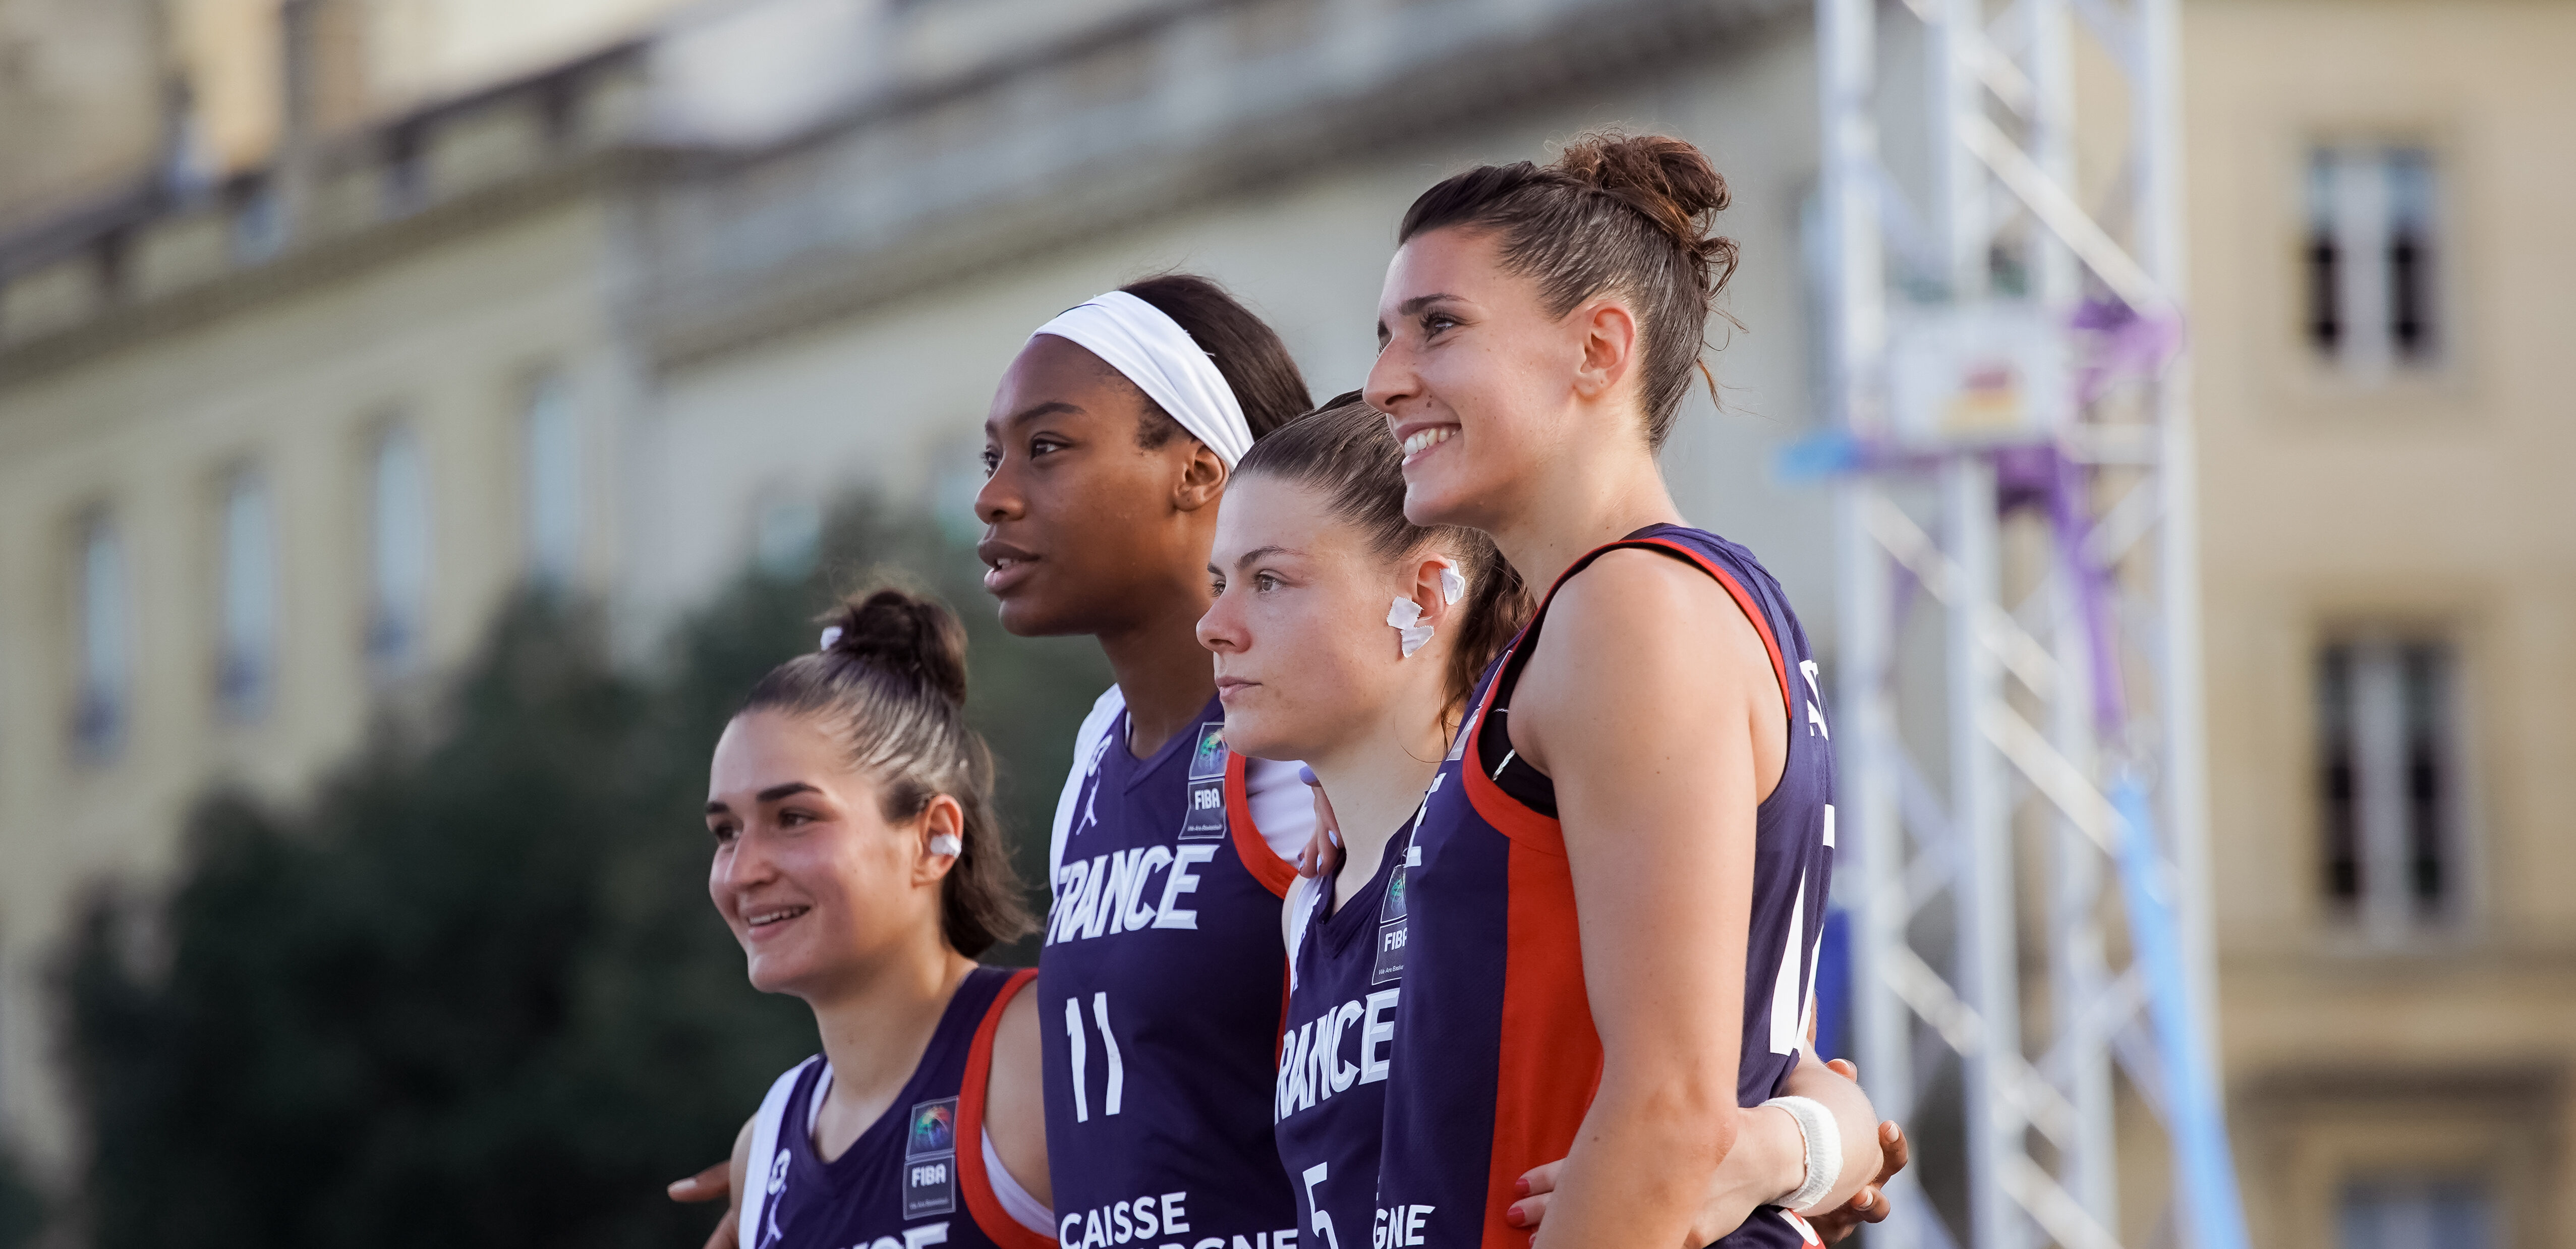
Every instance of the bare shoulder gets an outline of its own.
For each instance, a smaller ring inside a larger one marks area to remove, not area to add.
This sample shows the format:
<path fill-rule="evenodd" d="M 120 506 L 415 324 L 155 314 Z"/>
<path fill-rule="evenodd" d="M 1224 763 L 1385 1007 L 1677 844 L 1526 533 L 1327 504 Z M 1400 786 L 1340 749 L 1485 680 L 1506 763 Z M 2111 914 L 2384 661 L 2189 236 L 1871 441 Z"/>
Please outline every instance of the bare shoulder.
<path fill-rule="evenodd" d="M 1771 664 L 1761 635 L 1727 591 L 1700 569 L 1657 552 L 1623 548 L 1605 554 L 1558 590 L 1512 703 L 1513 744 L 1538 768 L 1557 776 L 1562 765 L 1582 766 L 1587 759 L 1634 756 L 1643 740 L 1678 732 L 1696 739 L 1699 726 L 1746 723 L 1759 699 L 1778 704 Z"/>
<path fill-rule="evenodd" d="M 1003 1095 L 1036 1090 L 1042 1062 L 1038 996 L 1033 982 L 1016 992 L 1004 1006 L 994 1034 L 987 1117 L 988 1122 L 1020 1108 L 1017 1098 Z M 1036 1104 L 1033 1098 L 1028 1104 L 1033 1110 Z"/>
<path fill-rule="evenodd" d="M 1759 630 L 1725 588 L 1699 568 L 1659 553 L 1631 548 L 1606 552 L 1558 590 L 1529 667 L 1531 685 L 1545 688 L 1548 674 L 1581 671 L 1588 679 L 1568 685 L 1568 695 L 1606 680 L 1621 686 L 1632 680 L 1667 688 L 1673 675 L 1707 669 L 1767 675 L 1771 664 Z"/>
<path fill-rule="evenodd" d="M 995 1041 L 997 1055 L 1008 1049 L 1014 1051 L 1024 1047 L 1033 1050 L 1041 1043 L 1038 1028 L 1038 996 L 1032 983 L 1014 994 L 1004 1006 Z"/>
<path fill-rule="evenodd" d="M 1750 646 L 1750 653 L 1769 664 L 1758 627 L 1731 593 L 1715 578 L 1697 566 L 1655 551 L 1627 548 L 1604 553 L 1559 590 L 1547 627 L 1549 633 L 1564 632 L 1585 640 L 1652 646 L 1679 645 L 1705 650 L 1713 641 Z"/>

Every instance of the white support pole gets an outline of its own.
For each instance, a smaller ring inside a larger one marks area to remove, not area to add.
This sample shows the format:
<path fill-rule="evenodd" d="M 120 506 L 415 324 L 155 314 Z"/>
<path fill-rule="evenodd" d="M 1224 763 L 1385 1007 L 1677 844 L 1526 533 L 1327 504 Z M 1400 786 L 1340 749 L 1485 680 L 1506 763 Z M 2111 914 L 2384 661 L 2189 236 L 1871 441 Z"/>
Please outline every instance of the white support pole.
<path fill-rule="evenodd" d="M 2193 435 L 2187 356 L 2147 383 L 2158 427 L 2135 505 L 2116 509 L 2098 546 L 2126 564 L 2120 584 L 2153 600 L 2151 637 L 2095 636 L 2071 534 L 2061 533 L 2045 649 L 1999 609 L 1997 461 L 1990 448 L 1935 445 L 1864 459 L 1836 493 L 1842 605 L 1838 806 L 1855 920 L 1855 1046 L 1878 1104 L 1898 1118 L 1915 1108 L 1916 1043 L 1955 1051 L 1964 1066 L 1969 1243 L 1977 1249 L 2029 1249 L 2037 1242 L 2110 1249 L 2122 1201 L 2111 1039 L 2144 1004 L 2159 1038 L 2134 1073 L 2173 1127 L 2175 1229 L 2186 1249 L 2244 1249 L 2245 1238 L 2224 1125 L 2216 1043 Z M 2175 0 L 1903 0 L 1925 24 L 1925 166 L 1939 278 L 1953 307 L 1987 300 L 2007 203 L 2023 213 L 2029 301 L 2056 317 L 2072 312 L 2089 271 L 2143 318 L 2175 318 L 2185 302 Z M 1888 318 L 1876 200 L 1874 0 L 1817 0 L 1825 244 L 1818 249 L 1833 371 L 1825 400 L 1847 435 L 1882 439 Z M 2072 11 L 2078 8 L 2122 72 L 2133 171 L 2122 239 L 2087 213 L 2076 184 Z M 1890 600 L 1900 564 L 1947 612 L 1948 810 L 1915 771 L 1898 728 L 1901 655 Z M 2047 877 L 2036 895 L 2028 962 L 2048 975 L 2047 1062 L 2036 1070 L 2025 1060 L 2015 831 L 2008 766 L 2049 801 Z M 1888 482 L 1938 465 L 1946 533 L 1938 546 L 1892 505 Z M 1948 1246 L 1952 1235 L 1928 1214 L 1872 1230 L 1874 1248 Z M 1938 900 L 1953 908 L 1955 937 L 1946 952 L 1915 948 L 1913 916 Z M 2130 925 L 2125 964 L 2113 969 L 2102 929 L 2114 880 Z M 2116 720 L 2093 705 L 2096 662 L 2144 678 L 2115 698 Z M 2003 698 L 2007 668 L 2045 708 L 2033 722 Z M 2031 1156 L 2040 1135 L 2054 1145 L 2055 1175 Z M 1983 26 L 1990 3 L 2004 14 L 1999 36 Z"/>
<path fill-rule="evenodd" d="M 2052 819 L 2053 881 L 2049 944 L 2055 1076 L 2073 1108 L 2076 1138 L 2062 1147 L 2058 1181 L 2098 1226 L 2117 1228 L 2117 1138 L 2109 1023 L 2100 1007 L 2110 985 L 2101 920 L 2104 857 L 2101 848 L 2061 811 Z M 2068 679 L 2050 703 L 2049 734 L 2058 751 L 2099 788 L 2090 644 L 2082 614 L 2079 586 L 2070 572 L 2061 567 L 2050 588 L 2053 650 Z"/>
<path fill-rule="evenodd" d="M 1866 479 L 1853 479 L 1837 486 L 1837 517 L 1840 674 L 1836 688 L 1838 873 L 1850 871 L 1852 1043 L 1864 1086 L 1881 1118 L 1910 1124 L 1917 1104 L 1910 1009 L 1891 987 L 1889 957 L 1908 945 L 1904 881 L 1908 840 L 1901 818 L 1894 753 L 1899 747 L 1889 681 L 1892 671 L 1891 563 L 1870 532 L 1866 516 L 1878 489 Z M 1930 1214 L 1921 1205 L 1919 1178 L 1911 1167 L 1887 1187 L 1890 1200 L 1917 1208 L 1871 1231 L 1871 1249 L 1918 1249 L 1917 1222 Z"/>
<path fill-rule="evenodd" d="M 1892 690 L 1892 566 L 1867 522 L 1878 487 L 1857 476 L 1838 485 L 1837 835 L 1850 885 L 1838 890 L 1850 902 L 1852 1045 L 1864 1084 L 1882 1117 L 1910 1122 L 1916 1102 L 1911 1013 L 1890 987 L 1888 956 L 1907 946 L 1904 890 L 1907 838 L 1900 816 Z M 1857 439 L 1879 432 L 1886 328 L 1884 258 L 1876 176 L 1878 137 L 1872 108 L 1876 50 L 1875 0 L 1816 0 L 1818 83 L 1823 150 L 1820 171 L 1822 286 L 1833 314 L 1827 321 L 1828 389 L 1820 399 L 1842 432 Z M 1887 1185 L 1899 1213 L 1869 1232 L 1871 1249 L 1923 1249 L 1940 1242 L 1921 1233 L 1937 1224 L 1912 1169 Z"/>
<path fill-rule="evenodd" d="M 1980 453 L 1953 453 L 1943 469 L 1944 524 L 1949 555 L 1958 572 L 1946 630 L 1952 832 L 1964 859 L 1956 895 L 1960 977 L 1964 995 L 1982 1022 L 1981 1042 L 1964 1055 L 1972 1244 L 1978 1249 L 2023 1249 L 2027 1221 L 2003 1180 L 2026 1155 L 2026 1124 L 2012 1083 L 2021 1049 L 2012 829 L 2001 758 L 1986 739 L 1986 709 L 2002 699 L 2001 665 L 1980 634 L 1980 620 L 1994 601 L 1999 581 L 1996 475 L 1993 463 Z"/>
<path fill-rule="evenodd" d="M 2073 1201 L 2101 1228 L 2117 1228 L 2117 1129 L 2109 1030 L 2099 1006 L 2110 982 L 2100 921 L 2104 859 L 2102 852 L 2062 811 L 2051 820 L 2052 887 L 2048 944 L 2054 1077 L 2074 1109 L 2074 1140 L 2061 1143 L 2056 1177 Z M 2071 196 L 2077 194 L 2072 26 L 2066 0 L 2017 0 L 2024 63 L 2033 85 L 2025 148 L 2040 172 Z M 2079 553 L 2060 551 L 2049 582 L 2052 648 L 2065 679 L 2050 699 L 2048 723 L 2052 743 L 2097 789 L 2102 785 L 2097 763 L 2090 641 L 2085 629 L 2075 568 Z M 2024 248 L 2031 299 L 2058 317 L 2072 312 L 2080 293 L 2076 255 L 2047 223 L 2032 221 Z"/>
<path fill-rule="evenodd" d="M 2183 948 L 2195 985 L 2195 1016 L 2213 1033 L 2216 1019 L 2214 930 L 2205 900 L 2209 897 L 2205 741 L 2195 423 L 2190 397 L 2191 364 L 2186 341 L 2154 387 L 2159 430 L 2158 483 L 2162 501 L 2156 582 L 2162 613 L 2163 642 L 2158 687 L 2163 735 L 2160 783 L 2165 795 L 2163 815 L 2181 877 Z M 2178 63 L 2178 0 L 2135 0 L 2136 44 L 2140 52 L 2131 144 L 2140 153 L 2137 214 L 2140 261 L 2167 297 L 2179 304 L 2186 298 Z"/>
<path fill-rule="evenodd" d="M 2076 194 L 2074 144 L 2075 111 L 2070 17 L 2066 0 L 2018 0 L 2025 59 L 2033 89 L 2026 149 L 2040 171 L 2071 194 Z M 2031 296 L 2046 309 L 2057 310 L 2071 308 L 2078 295 L 2076 260 L 2070 250 L 2045 226 L 2034 222 L 2027 241 L 2026 254 Z"/>
<path fill-rule="evenodd" d="M 1927 121 L 1932 142 L 1933 217 L 1944 259 L 1943 277 L 1955 303 L 1975 302 L 1986 296 L 1990 229 L 1986 172 L 1963 138 L 1972 120 L 1984 120 L 1983 89 L 1975 70 L 1984 39 L 1981 0 L 1938 0 L 1940 20 L 1926 29 Z"/>
<path fill-rule="evenodd" d="M 1872 109 L 1872 87 L 1875 77 L 1875 0 L 1818 0 L 1816 7 L 1822 137 L 1824 141 L 1819 188 L 1826 245 L 1819 251 L 1826 268 L 1823 285 L 1836 313 L 1827 326 L 1832 373 L 1825 401 L 1843 431 L 1858 437 L 1875 433 L 1879 418 L 1876 390 L 1886 336 L 1882 227 L 1877 206 L 1878 135 Z"/>
<path fill-rule="evenodd" d="M 2177 1143 L 2176 1189 L 2183 1243 L 2190 1249 L 2245 1249 L 2247 1234 L 2225 1121 L 2225 1078 L 2219 1026 L 2213 877 L 2209 842 L 2196 431 L 2188 339 L 2154 385 L 2163 514 L 2156 550 L 2162 633 L 2157 687 L 2163 731 L 2159 759 L 2166 843 L 2176 871 L 2174 918 L 2188 1022 L 2174 1041 L 2195 1051 L 2165 1056 L 2175 1084 L 2199 1083 L 2192 1121 Z M 2133 0 L 2137 70 L 2133 91 L 2133 146 L 2139 154 L 2138 223 L 2140 260 L 2178 309 L 2187 301 L 2178 0 Z"/>

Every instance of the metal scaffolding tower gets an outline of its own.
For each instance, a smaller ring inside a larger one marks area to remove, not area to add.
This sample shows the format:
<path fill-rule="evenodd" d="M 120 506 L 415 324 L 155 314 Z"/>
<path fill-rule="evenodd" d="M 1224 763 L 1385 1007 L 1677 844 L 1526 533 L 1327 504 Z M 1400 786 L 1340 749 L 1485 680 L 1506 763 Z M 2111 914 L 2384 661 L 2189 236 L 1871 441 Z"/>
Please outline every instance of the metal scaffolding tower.
<path fill-rule="evenodd" d="M 2214 984 L 2205 829 L 2192 420 L 2182 336 L 2183 278 L 2174 0 L 1906 0 L 1889 42 L 1920 34 L 1919 64 L 1880 55 L 1878 0 L 1818 0 L 1823 266 L 1833 437 L 1800 458 L 1837 479 L 1839 530 L 1841 824 L 1852 859 L 1837 888 L 1853 916 L 1855 1051 L 1881 1113 L 1907 1119 L 1922 1085 L 1955 1059 L 1963 1078 L 1968 1211 L 1956 1236 L 1909 1178 L 1898 1181 L 1899 1218 L 1869 1235 L 1873 1246 L 2116 1249 L 2122 1202 L 2168 1199 L 2157 1238 L 2197 1249 L 2245 1249 L 2214 1056 Z M 2170 1196 L 2120 1191 L 2115 1070 L 2163 1124 L 2173 1161 Z M 1920 123 L 1919 214 L 1878 152 L 1881 115 L 1898 132 Z M 2077 178 L 2078 140 L 2125 140 L 2126 155 L 2090 212 Z M 2079 132 L 2075 88 L 2078 24 L 2114 69 L 2085 84 L 2105 119 Z M 1937 604 L 1939 648 L 1908 644 L 1910 607 Z M 1906 730 L 1947 759 L 1942 780 L 1917 763 Z M 1876 97 L 1918 71 L 1924 106 Z"/>

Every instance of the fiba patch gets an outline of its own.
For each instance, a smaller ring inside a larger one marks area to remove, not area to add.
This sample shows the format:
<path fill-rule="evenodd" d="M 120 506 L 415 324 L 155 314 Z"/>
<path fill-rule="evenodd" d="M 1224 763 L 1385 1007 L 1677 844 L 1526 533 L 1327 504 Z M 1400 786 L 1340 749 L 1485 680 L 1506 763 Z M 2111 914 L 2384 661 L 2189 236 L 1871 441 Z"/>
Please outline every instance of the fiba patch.
<path fill-rule="evenodd" d="M 1202 723 L 1198 728 L 1187 770 L 1188 786 L 1184 819 L 1178 835 L 1181 840 L 1218 840 L 1227 835 L 1223 788 L 1228 754 L 1222 738 L 1222 721 Z"/>
<path fill-rule="evenodd" d="M 1406 889 L 1408 861 L 1398 863 L 1389 879 L 1376 936 L 1376 947 L 1371 978 L 1372 986 L 1401 978 L 1404 970 L 1405 950 L 1408 935 Z"/>
<path fill-rule="evenodd" d="M 907 1219 L 954 1212 L 956 1192 L 955 1166 L 957 1097 L 916 1103 L 908 1119 L 903 1167 L 902 1199 L 903 1217 Z"/>

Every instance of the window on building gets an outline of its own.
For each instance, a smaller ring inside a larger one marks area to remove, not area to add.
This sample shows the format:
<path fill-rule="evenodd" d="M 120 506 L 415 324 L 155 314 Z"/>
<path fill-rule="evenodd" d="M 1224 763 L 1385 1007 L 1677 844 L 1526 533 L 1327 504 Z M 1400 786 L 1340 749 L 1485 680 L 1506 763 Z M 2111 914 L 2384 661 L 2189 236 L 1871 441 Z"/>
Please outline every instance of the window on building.
<path fill-rule="evenodd" d="M 428 197 L 424 153 L 424 135 L 420 125 L 408 125 L 395 128 L 385 137 L 383 152 L 383 212 L 387 218 L 399 218 L 411 215 L 426 205 Z"/>
<path fill-rule="evenodd" d="M 2421 366 L 2437 361 L 2442 339 L 2438 295 L 2437 167 L 2422 148 L 2379 145 L 2347 145 L 2316 149 L 2311 155 L 2308 173 L 2308 230 L 2305 245 L 2307 338 L 2321 356 L 2363 377 L 2385 374 L 2392 366 Z"/>
<path fill-rule="evenodd" d="M 282 196 L 272 176 L 261 175 L 241 184 L 234 197 L 231 242 L 234 261 L 246 265 L 256 265 L 272 259 L 284 248 L 287 224 Z"/>
<path fill-rule="evenodd" d="M 79 649 L 78 680 L 73 730 L 78 747 L 93 757 L 111 756 L 122 743 L 130 698 L 131 669 L 127 577 L 121 540 L 111 519 L 101 514 L 90 519 L 80 530 L 76 640 Z"/>
<path fill-rule="evenodd" d="M 271 500 L 264 478 L 252 470 L 237 471 L 226 487 L 222 524 L 220 625 L 218 641 L 218 697 L 224 712 L 235 719 L 255 719 L 265 712 L 274 668 L 274 636 L 277 618 L 277 557 Z"/>
<path fill-rule="evenodd" d="M 559 588 L 571 585 L 577 574 L 583 537 L 579 434 L 569 384 L 557 373 L 539 378 L 529 390 L 523 429 L 524 515 L 530 576 L 540 584 Z"/>
<path fill-rule="evenodd" d="M 2392 940 L 2455 915 L 2463 889 L 2459 821 L 2462 775 L 2455 704 L 2455 661 L 2451 647 L 2441 642 L 2382 640 L 2336 642 L 2321 649 L 2317 670 L 2320 805 L 2323 815 L 2324 884 L 2335 908 L 2379 939 Z"/>
<path fill-rule="evenodd" d="M 2338 1249 L 2491 1249 L 2499 1244 L 2492 1199 L 2473 1182 L 2396 1180 L 2349 1184 L 2342 1193 L 2338 1213 Z"/>
<path fill-rule="evenodd" d="M 407 427 L 395 426 L 380 436 L 374 455 L 371 530 L 371 598 L 367 645 L 370 659 L 382 674 L 395 675 L 409 668 L 418 656 L 430 585 L 431 565 L 430 502 L 426 470 L 416 436 Z"/>

